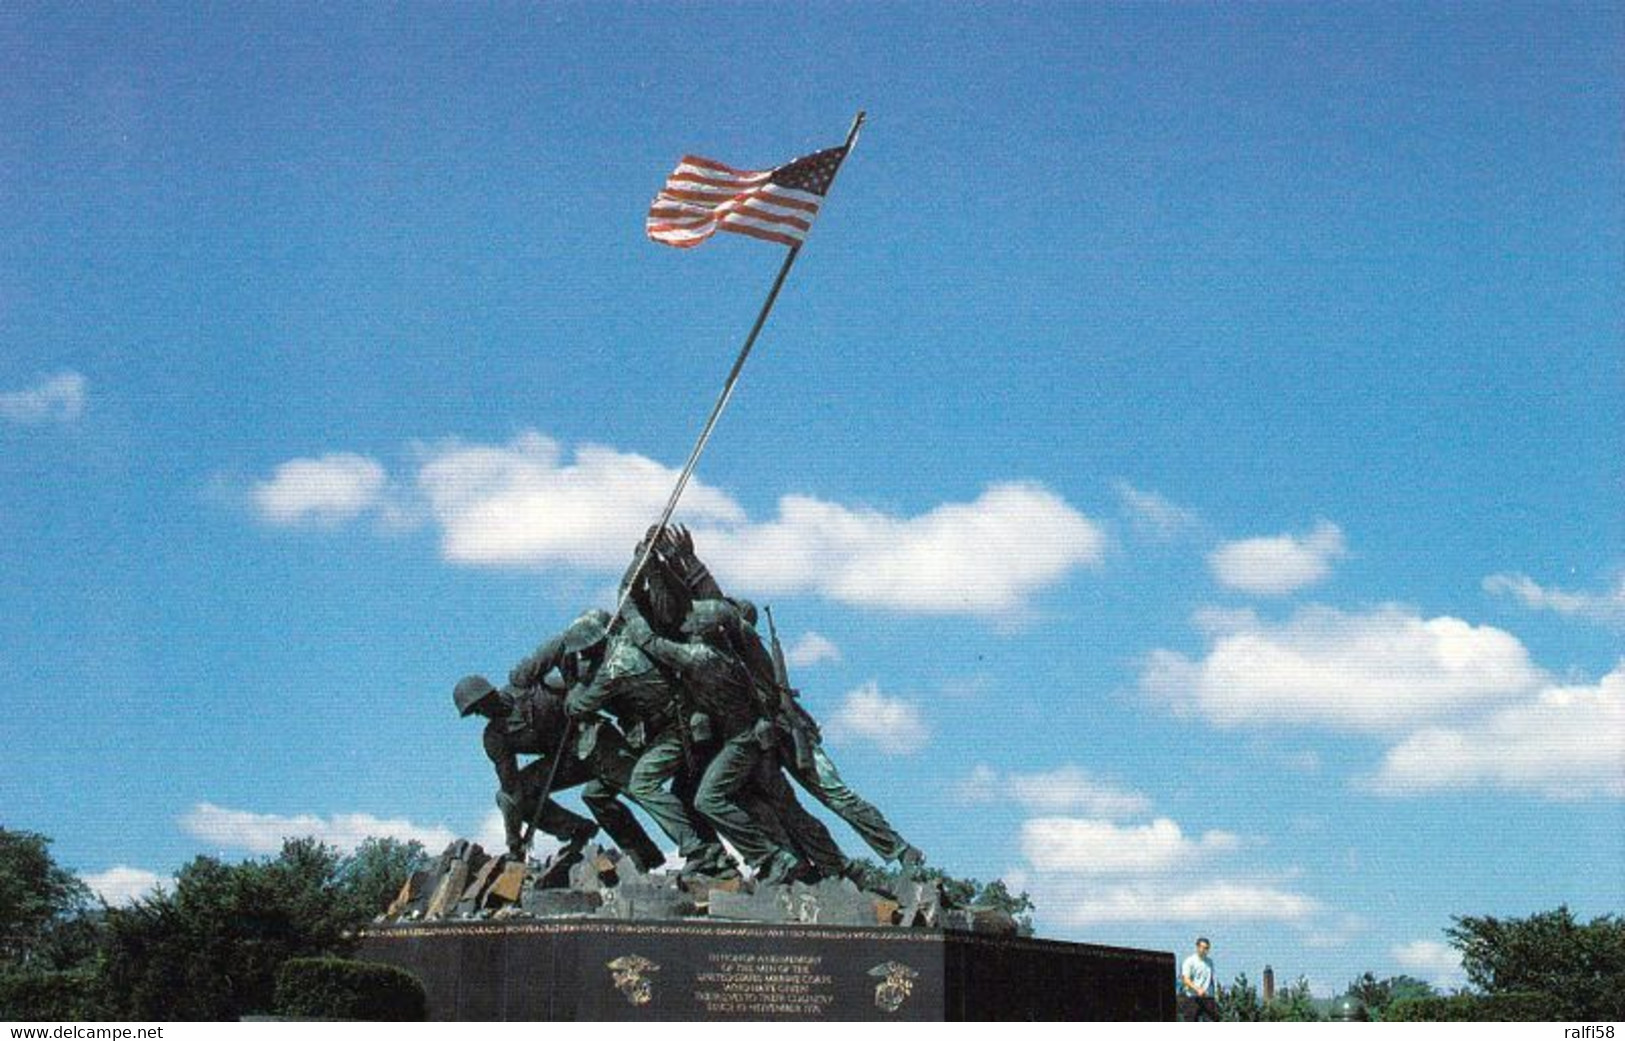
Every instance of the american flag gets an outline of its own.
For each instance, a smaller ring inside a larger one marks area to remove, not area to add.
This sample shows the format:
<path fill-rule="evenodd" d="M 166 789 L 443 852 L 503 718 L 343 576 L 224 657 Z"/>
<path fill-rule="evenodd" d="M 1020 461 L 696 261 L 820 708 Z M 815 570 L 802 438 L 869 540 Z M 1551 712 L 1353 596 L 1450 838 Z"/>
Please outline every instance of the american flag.
<path fill-rule="evenodd" d="M 797 247 L 802 242 L 847 150 L 842 145 L 806 156 L 770 170 L 739 170 L 709 159 L 685 155 L 652 203 L 645 227 L 650 239 L 679 248 L 692 248 L 722 230 Z"/>

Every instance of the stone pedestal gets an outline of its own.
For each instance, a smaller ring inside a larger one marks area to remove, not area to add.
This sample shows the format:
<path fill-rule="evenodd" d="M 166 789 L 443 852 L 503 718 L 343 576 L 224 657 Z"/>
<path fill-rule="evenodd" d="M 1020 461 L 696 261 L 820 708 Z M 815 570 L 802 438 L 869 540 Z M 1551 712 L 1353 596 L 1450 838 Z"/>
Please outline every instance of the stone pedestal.
<path fill-rule="evenodd" d="M 456 921 L 374 927 L 363 935 L 360 957 L 396 965 L 416 974 L 425 985 L 432 1020 L 677 1020 L 1173 1020 L 1175 961 L 1171 953 L 939 930 L 703 921 L 641 922 L 581 918 L 561 920 Z"/>

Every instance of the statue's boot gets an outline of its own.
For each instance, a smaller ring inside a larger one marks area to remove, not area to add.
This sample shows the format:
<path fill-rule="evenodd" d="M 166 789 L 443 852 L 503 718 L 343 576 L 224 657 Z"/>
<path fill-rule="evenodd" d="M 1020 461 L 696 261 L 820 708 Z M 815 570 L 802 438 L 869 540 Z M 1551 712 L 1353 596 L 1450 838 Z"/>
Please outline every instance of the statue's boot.
<path fill-rule="evenodd" d="M 854 859 L 848 861 L 841 875 L 852 881 L 861 890 L 893 899 L 897 899 L 891 879 L 885 872 L 876 868 L 872 865 L 859 860 Z"/>
<path fill-rule="evenodd" d="M 789 850 L 780 848 L 758 867 L 757 878 L 759 884 L 772 885 L 787 885 L 792 882 L 809 880 L 815 873 Z"/>
<path fill-rule="evenodd" d="M 641 873 L 648 874 L 658 869 L 666 863 L 666 856 L 650 841 L 646 846 L 633 845 L 629 848 L 623 846 L 622 849 Z"/>
<path fill-rule="evenodd" d="M 599 829 L 596 825 L 583 821 L 584 827 L 574 827 L 567 836 L 559 836 L 567 839 L 566 844 L 548 860 L 546 867 L 536 883 L 537 888 L 565 888 L 569 886 L 570 869 L 583 859 L 583 851 L 588 842 L 598 834 Z"/>
<path fill-rule="evenodd" d="M 740 877 L 740 873 L 720 843 L 708 843 L 686 858 L 680 875 L 684 880 L 696 878 L 729 879 Z"/>

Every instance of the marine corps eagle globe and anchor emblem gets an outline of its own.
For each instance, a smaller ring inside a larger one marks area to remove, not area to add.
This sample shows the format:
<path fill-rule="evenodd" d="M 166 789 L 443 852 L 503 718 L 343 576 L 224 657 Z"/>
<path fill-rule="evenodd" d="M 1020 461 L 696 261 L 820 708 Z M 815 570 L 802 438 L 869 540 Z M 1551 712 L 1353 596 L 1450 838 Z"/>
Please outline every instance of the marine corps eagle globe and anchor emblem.
<path fill-rule="evenodd" d="M 660 969 L 659 965 L 639 955 L 629 954 L 617 958 L 607 963 L 616 989 L 624 996 L 628 1003 L 634 1006 L 646 1006 L 653 998 L 653 981 L 648 977 Z"/>
<path fill-rule="evenodd" d="M 896 1012 L 906 1001 L 912 992 L 914 980 L 919 976 L 917 971 L 899 962 L 887 961 L 870 969 L 868 975 L 881 978 L 875 989 L 875 1006 L 885 1012 Z"/>

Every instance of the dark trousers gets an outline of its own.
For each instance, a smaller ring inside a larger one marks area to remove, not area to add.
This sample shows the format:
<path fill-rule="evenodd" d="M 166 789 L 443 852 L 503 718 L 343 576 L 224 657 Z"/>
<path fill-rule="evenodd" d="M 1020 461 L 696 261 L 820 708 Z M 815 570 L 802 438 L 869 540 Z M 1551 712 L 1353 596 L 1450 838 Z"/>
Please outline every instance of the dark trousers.
<path fill-rule="evenodd" d="M 1198 1022 L 1204 1019 L 1218 1023 L 1222 1018 L 1217 1002 L 1211 995 L 1195 996 L 1182 994 L 1179 998 L 1180 1019 L 1187 1022 Z"/>
<path fill-rule="evenodd" d="M 781 769 L 780 757 L 777 752 L 768 752 L 758 766 L 753 782 L 744 793 L 753 816 L 772 818 L 778 830 L 774 837 L 809 863 L 823 876 L 837 878 L 847 873 L 848 861 L 826 826 L 800 803 Z"/>
<path fill-rule="evenodd" d="M 812 746 L 812 769 L 803 769 L 791 753 L 784 757 L 785 768 L 801 786 L 850 825 L 884 861 L 898 860 L 909 846 L 876 807 L 859 796 L 842 778 L 820 742 Z"/>
<path fill-rule="evenodd" d="M 664 857 L 619 797 L 628 789 L 635 760 L 619 735 L 604 727 L 588 759 L 581 759 L 567 750 L 554 779 L 553 793 L 580 786 L 582 801 L 611 840 L 646 871 Z M 550 796 L 538 820 L 538 829 L 567 843 L 591 826 L 585 819 L 556 803 Z M 521 771 L 522 813 L 529 820 L 535 813 L 535 801 L 550 768 L 550 756 L 534 760 Z"/>
<path fill-rule="evenodd" d="M 708 827 L 700 827 L 690 817 L 680 795 L 666 787 L 685 767 L 685 755 L 682 739 L 675 727 L 665 730 L 641 750 L 630 773 L 624 793 L 649 815 L 667 836 L 677 845 L 679 854 L 687 860 L 703 859 L 722 853 Z"/>
<path fill-rule="evenodd" d="M 749 732 L 726 741 L 703 773 L 694 801 L 695 807 L 738 852 L 747 864 L 761 869 L 782 847 L 771 833 L 740 804 L 739 792 L 750 781 L 765 752 L 760 742 Z"/>

